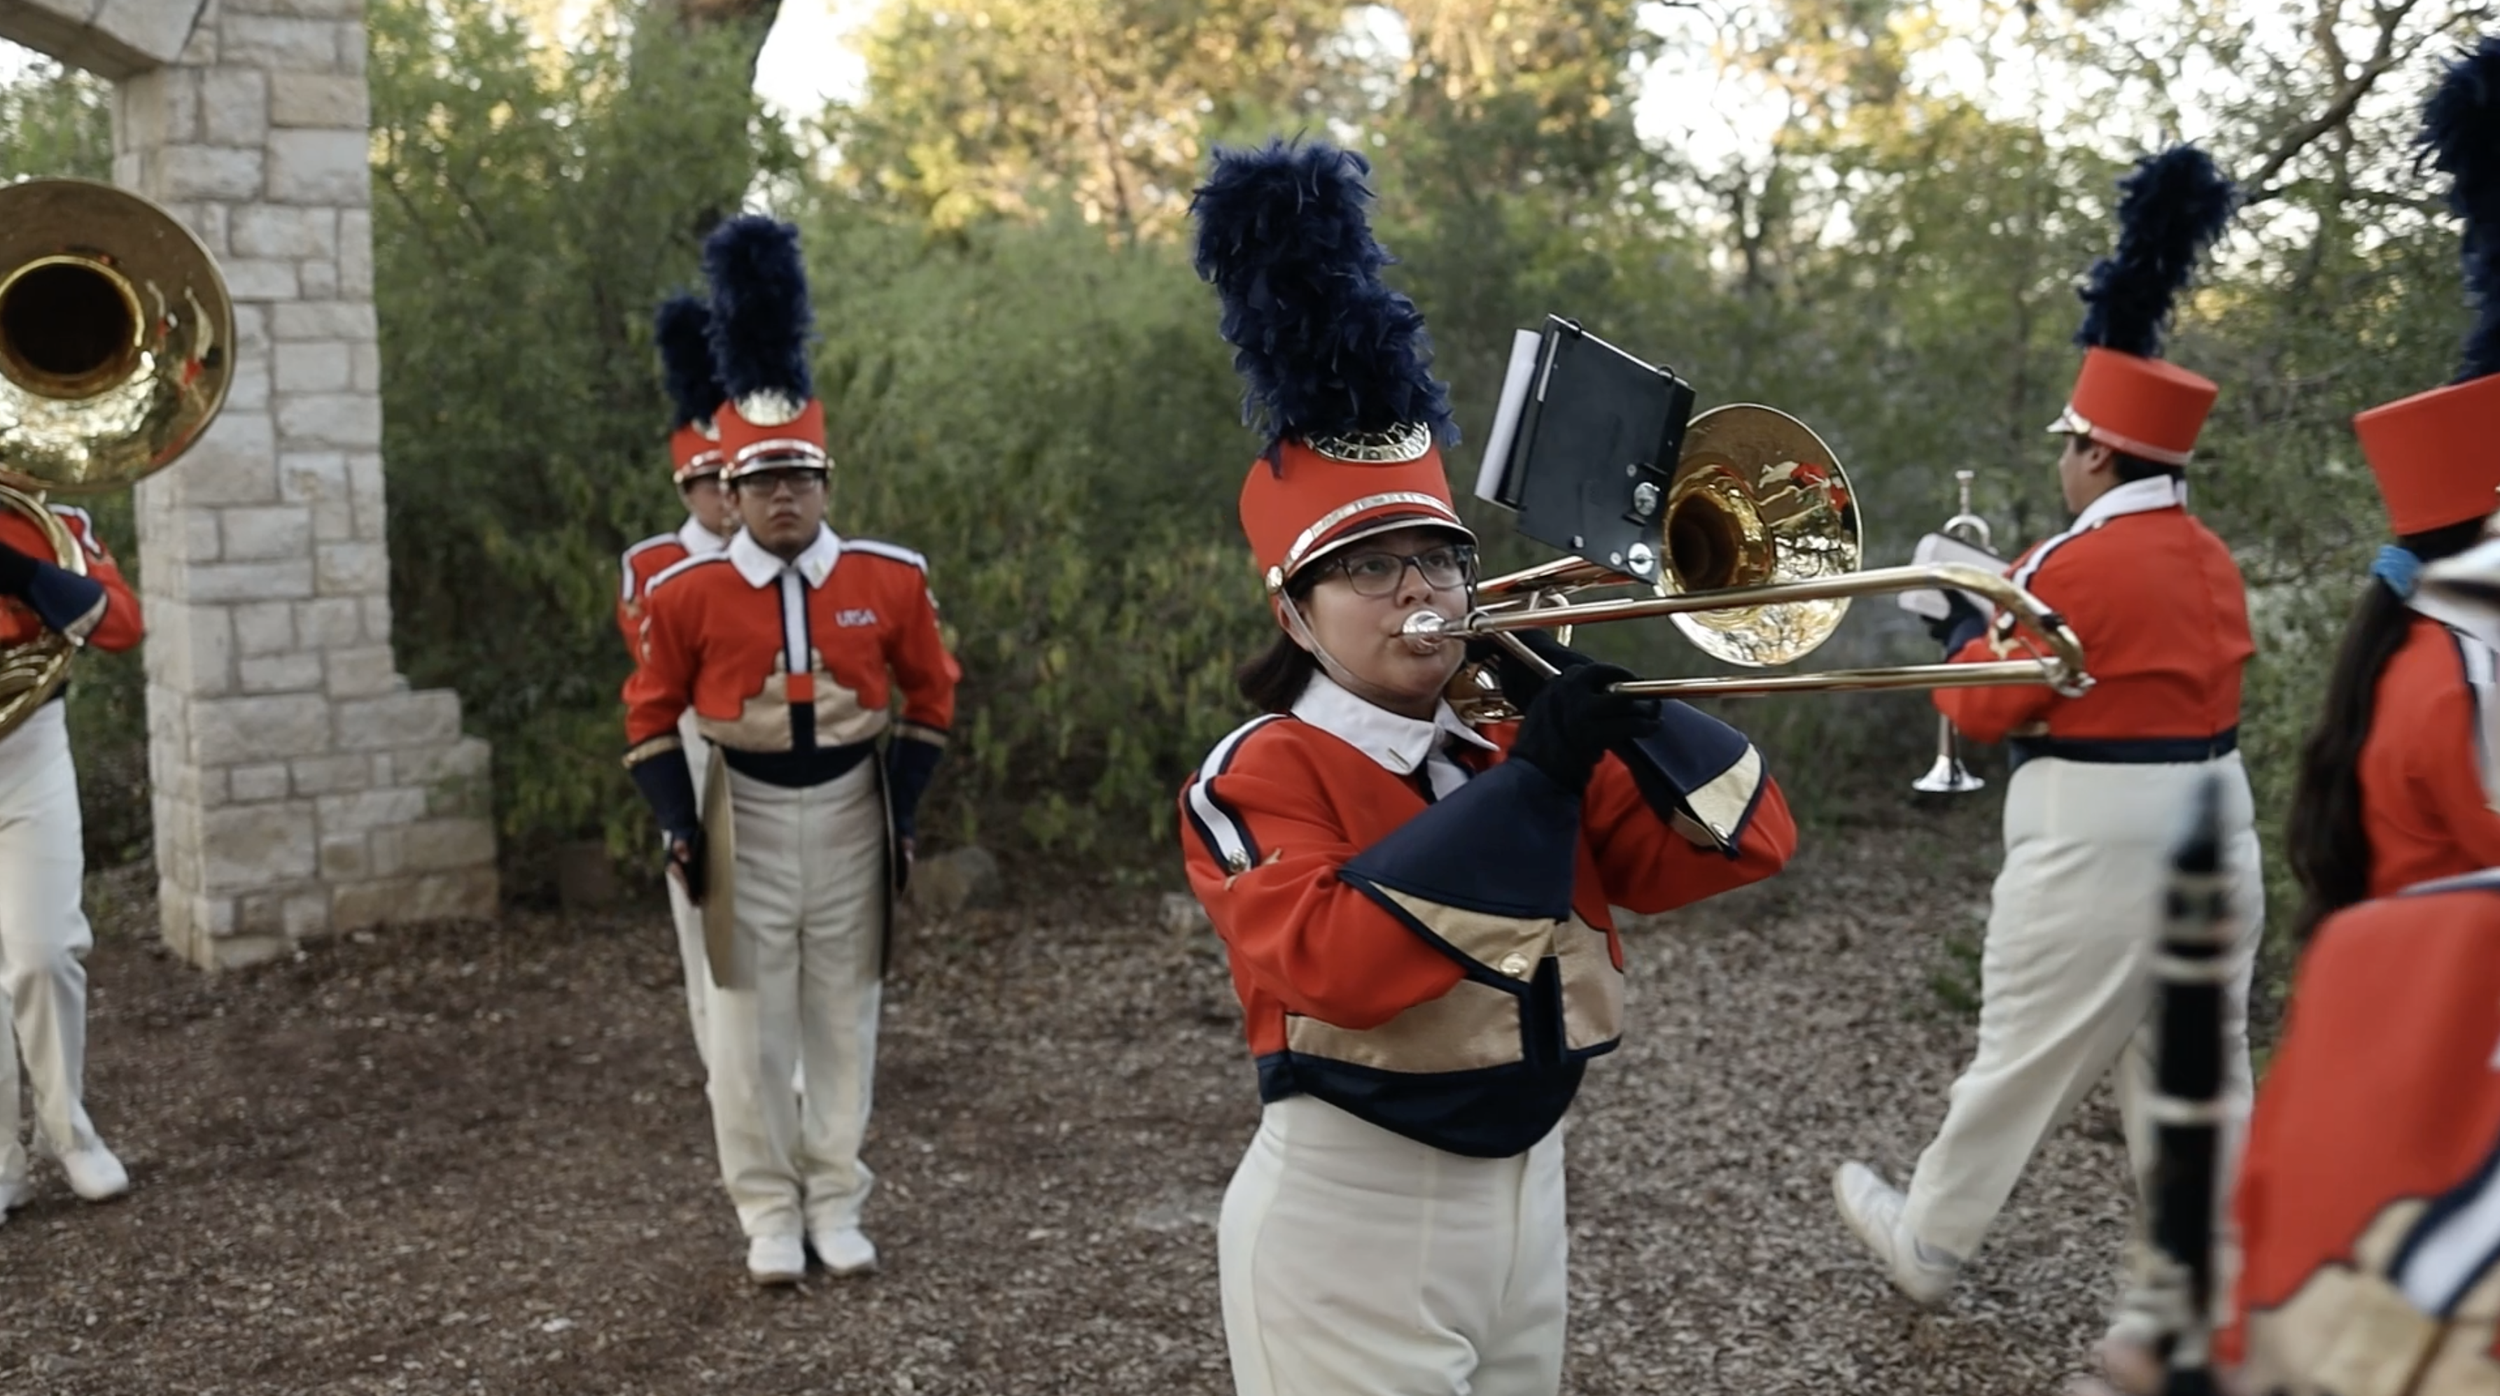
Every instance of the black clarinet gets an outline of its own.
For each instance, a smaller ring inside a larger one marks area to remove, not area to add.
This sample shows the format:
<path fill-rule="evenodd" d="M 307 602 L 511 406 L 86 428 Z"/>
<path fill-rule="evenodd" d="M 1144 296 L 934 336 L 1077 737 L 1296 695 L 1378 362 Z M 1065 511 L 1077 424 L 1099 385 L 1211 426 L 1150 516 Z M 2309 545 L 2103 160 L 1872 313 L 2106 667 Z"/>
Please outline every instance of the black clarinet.
<path fill-rule="evenodd" d="M 2164 1389 L 2168 1396 L 2201 1396 L 2218 1390 L 2212 1365 L 2212 1317 L 2217 1221 L 2215 1214 L 2226 1121 L 2223 1025 L 2226 992 L 2237 971 L 2231 953 L 2238 937 L 2230 904 L 2219 781 L 2209 776 L 2199 788 L 2189 829 L 2175 849 L 2154 968 L 2158 994 L 2156 1096 L 2152 1104 L 2156 1141 L 2150 1234 L 2167 1291 L 2176 1298 Z"/>

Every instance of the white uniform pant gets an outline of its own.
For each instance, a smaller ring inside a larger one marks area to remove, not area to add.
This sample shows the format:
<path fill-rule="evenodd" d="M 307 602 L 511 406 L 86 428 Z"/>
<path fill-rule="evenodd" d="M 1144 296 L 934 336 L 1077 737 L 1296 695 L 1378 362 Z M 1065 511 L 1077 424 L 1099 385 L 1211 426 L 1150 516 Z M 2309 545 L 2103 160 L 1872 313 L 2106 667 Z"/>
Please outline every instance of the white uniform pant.
<path fill-rule="evenodd" d="M 723 1181 L 749 1237 L 856 1226 L 874 1177 L 858 1157 L 871 1108 L 888 869 L 883 798 L 873 757 L 837 780 L 804 790 L 778 787 L 731 772 L 728 779 L 734 816 L 737 930 L 753 968 L 753 989 L 712 991 L 707 1005 L 709 1090 Z M 792 1088 L 794 1070 L 804 1064 L 804 1096 Z"/>
<path fill-rule="evenodd" d="M 708 1064 L 707 1007 L 711 991 L 702 908 L 689 900 L 678 877 L 664 876 L 680 953 L 690 1025 L 698 1055 Z M 703 791 L 713 753 L 709 742 L 701 737 L 694 710 L 690 707 L 680 718 L 679 728 L 695 791 Z"/>
<path fill-rule="evenodd" d="M 2229 1116 L 2221 1177 L 2228 1179 L 2252 1096 L 2245 1027 L 2249 982 L 2262 925 L 2264 890 L 2251 794 L 2237 753 L 2204 763 L 2153 765 L 2101 764 L 2040 757 L 2023 763 L 2008 782 L 2004 820 L 2006 861 L 1996 882 L 1982 956 L 1982 1002 L 1976 1057 L 1952 1087 L 1946 1120 L 1919 1160 L 1908 1191 L 1905 1223 L 1927 1245 L 1966 1259 L 1973 1255 L 2041 1140 L 2114 1065 L 2118 1102 L 2140 1204 L 2153 1166 L 2154 1019 L 2151 967 L 2176 840 L 2184 833 L 2195 792 L 2206 774 L 2220 777 L 2232 909 L 2239 921 L 2238 972 L 2225 997 L 2224 1090 Z"/>
<path fill-rule="evenodd" d="M 1295 1096 L 1270 1104 L 1224 1198 L 1219 1233 L 1220 1284 L 1227 1340 L 1238 1396 L 1551 1396 L 1559 1390 L 1566 1315 L 1567 1241 L 1562 1131 L 1559 1127 L 1522 1156 L 1487 1160 L 1457 1155 L 1406 1139 L 1311 1097 Z"/>
<path fill-rule="evenodd" d="M 83 909 L 82 821 L 62 702 L 46 703 L 0 742 L 0 991 L 0 1119 L 0 1180 L 24 1179 L 27 1161 L 20 1133 L 19 1065 L 21 1052 L 41 1129 L 56 1151 L 86 1146 L 96 1137 L 82 1103 L 86 980 L 82 959 L 93 943 Z"/>

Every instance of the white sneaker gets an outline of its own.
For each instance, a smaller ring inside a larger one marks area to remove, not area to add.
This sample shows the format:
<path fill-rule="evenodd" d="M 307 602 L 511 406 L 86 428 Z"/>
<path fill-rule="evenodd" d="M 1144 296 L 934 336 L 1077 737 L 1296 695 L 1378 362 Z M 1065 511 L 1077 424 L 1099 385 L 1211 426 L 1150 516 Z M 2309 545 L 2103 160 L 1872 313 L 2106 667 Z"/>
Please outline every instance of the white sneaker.
<path fill-rule="evenodd" d="M 1834 1174 L 1833 1189 L 1842 1218 L 1871 1253 L 1884 1264 L 1895 1287 L 1921 1306 L 1935 1306 L 1945 1299 L 1959 1273 L 1961 1258 L 1925 1245 L 1910 1234 L 1902 1221 L 1905 1197 L 1862 1163 L 1846 1162 Z"/>
<path fill-rule="evenodd" d="M 878 1261 L 877 1249 L 857 1226 L 821 1230 L 809 1238 L 818 1258 L 832 1275 L 841 1276 L 870 1272 L 876 1269 Z"/>
<path fill-rule="evenodd" d="M 121 1196 L 129 1190 L 128 1174 L 120 1161 L 99 1139 L 79 1147 L 60 1152 L 57 1156 L 75 1194 L 90 1202 L 100 1202 Z"/>
<path fill-rule="evenodd" d="M 801 1236 L 795 1232 L 752 1237 L 750 1241 L 747 1264 L 751 1278 L 758 1284 L 771 1286 L 795 1284 L 804 1278 L 806 1267 L 805 1251 Z"/>

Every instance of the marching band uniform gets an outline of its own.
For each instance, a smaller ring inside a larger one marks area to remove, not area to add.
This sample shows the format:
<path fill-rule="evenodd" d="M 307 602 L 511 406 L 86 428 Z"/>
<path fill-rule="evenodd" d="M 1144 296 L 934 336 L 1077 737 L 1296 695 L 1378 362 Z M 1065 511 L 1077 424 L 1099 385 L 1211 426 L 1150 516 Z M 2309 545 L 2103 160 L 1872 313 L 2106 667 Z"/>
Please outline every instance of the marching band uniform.
<path fill-rule="evenodd" d="M 838 1273 L 872 1268 L 876 1254 L 858 1225 L 874 1176 L 858 1157 L 869 1114 L 887 916 L 920 796 L 937 763 L 952 716 L 956 667 L 942 645 L 920 555 L 889 544 L 841 538 L 819 520 L 813 543 L 787 562 L 742 530 L 722 552 L 690 557 L 657 577 L 647 591 L 643 661 L 626 688 L 629 765 L 665 830 L 697 850 L 692 876 L 715 840 L 733 843 L 732 874 L 692 893 L 732 899 L 735 942 L 708 1003 L 710 1088 L 723 1180 L 750 1240 L 750 1272 L 767 1283 L 797 1278 L 801 1227 L 826 1266 Z M 713 343 L 730 399 L 716 415 L 728 481 L 795 467 L 828 473 L 822 410 L 804 380 L 805 286 L 792 227 L 749 216 L 722 225 L 705 247 L 716 304 Z M 679 720 L 689 715 L 719 762 L 699 812 Z M 804 1096 L 790 1090 L 794 1067 L 803 1070 Z M 898 689 L 904 710 L 898 724 L 888 712 Z"/>
<path fill-rule="evenodd" d="M 674 411 L 670 439 L 673 481 L 682 492 L 698 479 L 718 476 L 725 462 L 713 420 L 725 396 L 713 368 L 708 337 L 710 309 L 692 296 L 677 296 L 664 303 L 657 316 L 656 335 Z M 646 597 L 654 579 L 689 557 L 717 554 L 727 548 L 728 538 L 706 527 L 691 511 L 680 528 L 642 540 L 626 550 L 620 560 L 621 582 L 615 618 L 629 654 L 640 663 Z M 677 878 L 665 879 L 681 957 L 689 1019 L 699 1056 L 707 1054 L 706 1005 L 709 993 L 702 914 Z M 690 707 L 678 725 L 694 788 L 702 789 L 710 759 Z"/>
<path fill-rule="evenodd" d="M 2220 777 L 2235 906 L 2247 910 L 2236 984 L 2228 998 L 2227 1096 L 2244 1108 L 2249 1080 L 2245 1036 L 2246 986 L 2262 918 L 2263 887 L 2250 791 L 2236 744 L 2243 666 L 2254 651 L 2241 579 L 2226 546 L 2186 511 L 2184 483 L 2163 472 L 2110 487 L 2080 511 L 2074 526 L 2023 553 L 2008 575 L 2065 618 L 2081 642 L 2095 684 L 2079 698 L 2034 685 L 1935 690 L 1935 705 L 1973 740 L 2009 742 L 2012 765 L 2003 820 L 2007 857 L 1994 887 L 1982 958 L 1982 1005 L 1975 1058 L 1953 1086 L 1944 1124 L 1919 1159 L 1905 1197 L 1860 1163 L 1844 1164 L 1834 1178 L 1841 1214 L 1913 1300 L 1939 1303 L 2003 1206 L 2039 1141 L 2114 1064 L 2129 1153 L 2143 1185 L 2151 1151 L 2151 938 L 2168 872 L 2167 817 L 2209 774 Z M 2096 309 L 2083 338 L 2088 347 L 2069 405 L 2050 431 L 2090 440 L 2156 466 L 2184 466 L 2218 390 L 2212 382 L 2153 356 L 2174 281 L 2140 330 Z M 2180 279 L 2229 212 L 2230 189 L 2199 152 L 2184 147 L 2147 160 L 2127 183 L 2126 238 L 2085 299 L 2105 297 L 2142 254 L 2137 227 L 2194 223 L 2191 208 L 2209 211 L 2197 246 L 2165 259 Z M 1989 627 L 1971 610 L 1945 643 L 1952 662 L 1991 662 L 2023 649 L 2007 615 Z"/>
<path fill-rule="evenodd" d="M 2330 687 L 2329 710 L 2313 738 L 2299 796 L 2305 804 L 2331 801 L 2331 788 L 2359 784 L 2359 828 L 2321 829 L 2323 859 L 2295 846 L 2317 912 L 2433 879 L 2500 865 L 2500 620 L 2416 593 L 2415 576 L 2427 552 L 2454 551 L 2471 542 L 2473 526 L 2500 503 L 2500 341 L 2500 189 L 2500 170 L 2473 170 L 2500 141 L 2500 37 L 2486 37 L 2476 54 L 2459 62 L 2428 106 L 2420 144 L 2457 181 L 2450 200 L 2466 223 L 2468 286 L 2481 286 L 2481 327 L 2468 337 L 2464 366 L 2454 383 L 2359 413 L 2353 425 L 2399 542 L 2383 548 Z M 2375 675 L 2346 668 L 2373 662 L 2366 641 L 2384 626 L 2393 645 Z M 2340 684 L 2361 684 L 2367 706 L 2337 711 L 2335 691 Z M 2356 833 L 2365 846 L 2366 878 L 2343 869 Z M 2343 722 L 2366 727 L 2356 760 L 2338 727 Z M 2333 862 L 2340 876 L 2321 878 L 2317 862 Z"/>
<path fill-rule="evenodd" d="M 42 1133 L 80 1196 L 97 1201 L 127 1191 L 127 1172 L 100 1139 L 82 1103 L 86 1015 L 85 957 L 93 937 L 83 910 L 82 819 L 63 703 L 57 693 L 12 730 L 0 734 L 0 1006 L 0 1220 L 23 1193 L 27 1180 L 27 1152 L 19 1137 L 18 1067 L 21 1050 Z M 83 510 L 50 506 L 84 553 L 84 576 L 55 564 L 53 546 L 32 520 L 13 510 L 0 510 L 0 655 L 49 631 L 106 652 L 128 651 L 143 637 L 139 605 Z"/>
<path fill-rule="evenodd" d="M 2234 1205 L 2243 1256 L 2231 1314 L 2218 1351 L 2251 1396 L 2431 1396 L 2500 1390 L 2500 1110 L 2500 953 L 2500 870 L 2485 870 L 2349 907 L 2324 921 L 2303 958 L 2280 1040 L 2253 1113 Z"/>
<path fill-rule="evenodd" d="M 1558 1390 L 1565 1316 L 1566 1242 L 1561 1122 L 1589 1061 L 1617 1045 L 1623 958 L 1608 906 L 1659 911 L 1769 876 L 1789 857 L 1796 834 L 1781 795 L 1743 734 L 1678 703 L 1660 703 L 1655 733 L 1592 759 L 1583 793 L 1527 755 L 1519 723 L 1472 729 L 1443 701 L 1428 721 L 1359 698 L 1314 645 L 1320 664 L 1288 711 L 1257 718 L 1219 742 L 1180 794 L 1186 874 L 1227 950 L 1265 1109 L 1226 1196 L 1219 1234 L 1222 1301 L 1236 1387 L 1244 1396 L 1331 1391 L 1516 1395 Z M 1222 153 L 1197 202 L 1200 268 L 1224 293 L 1226 330 L 1277 431 L 1241 491 L 1240 518 L 1283 625 L 1299 625 L 1292 581 L 1358 539 L 1421 525 L 1466 541 L 1433 437 L 1447 413 L 1413 348 L 1421 318 L 1374 274 L 1385 260 L 1363 223 L 1362 161 L 1327 146 Z M 1392 363 L 1310 370 L 1295 357 L 1311 323 Z"/>
<path fill-rule="evenodd" d="M 2494 815 L 2492 671 L 2500 614 L 2468 600 L 2481 586 L 2438 598 L 2415 589 L 2423 558 L 2401 545 L 2383 551 L 2344 654 L 2370 657 L 2370 639 L 2397 644 L 2377 675 L 2357 772 L 2304 772 L 2304 799 L 2343 798 L 2328 785 L 2358 775 L 2370 899 L 2334 906 L 2330 886 L 2309 887 L 2322 912 L 2290 997 L 2287 1023 L 2256 1105 L 2235 1201 L 2242 1263 L 2220 1352 L 2241 1390 L 2264 1396 L 2386 1396 L 2500 1391 L 2500 1017 L 2500 821 Z M 2466 283 L 2483 300 L 2457 383 L 2362 413 L 2354 423 L 2400 539 L 2430 535 L 2452 552 L 2463 527 L 2491 512 L 2500 472 L 2500 86 L 2500 35 L 2452 65 L 2426 106 L 2421 145 L 2454 182 L 2449 200 L 2465 220 Z M 2488 572 L 2484 557 L 2434 565 L 2428 574 Z M 2371 680 L 2339 663 L 2336 683 Z M 2357 881 L 2348 860 L 2335 867 L 2342 887 Z M 2335 750 L 2331 730 L 2310 751 Z"/>

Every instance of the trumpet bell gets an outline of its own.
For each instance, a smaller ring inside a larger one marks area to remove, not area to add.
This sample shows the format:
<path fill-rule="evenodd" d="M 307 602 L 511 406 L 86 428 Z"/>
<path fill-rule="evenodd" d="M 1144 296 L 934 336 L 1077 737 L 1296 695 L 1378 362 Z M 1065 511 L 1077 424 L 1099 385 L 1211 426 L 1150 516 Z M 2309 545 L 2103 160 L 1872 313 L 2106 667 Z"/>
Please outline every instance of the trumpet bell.
<path fill-rule="evenodd" d="M 111 186 L 81 180 L 43 179 L 0 187 L 0 476 L 27 490 L 83 493 L 126 486 L 169 464 L 191 445 L 222 405 L 232 374 L 233 315 L 224 282 L 211 256 L 189 230 L 153 204 Z"/>
<path fill-rule="evenodd" d="M 1860 523 L 1848 481 L 1831 449 L 1804 423 L 1771 407 L 1741 404 L 1714 408 L 1691 419 L 1668 496 L 1662 532 L 1669 563 L 1656 586 L 1660 596 L 1693 596 L 1739 588 L 1819 581 L 1859 571 L 1862 546 Z M 1724 662 L 1766 668 L 1799 659 L 1829 638 L 1849 609 L 1846 596 L 1673 614 L 1675 625 L 1698 647 Z"/>

